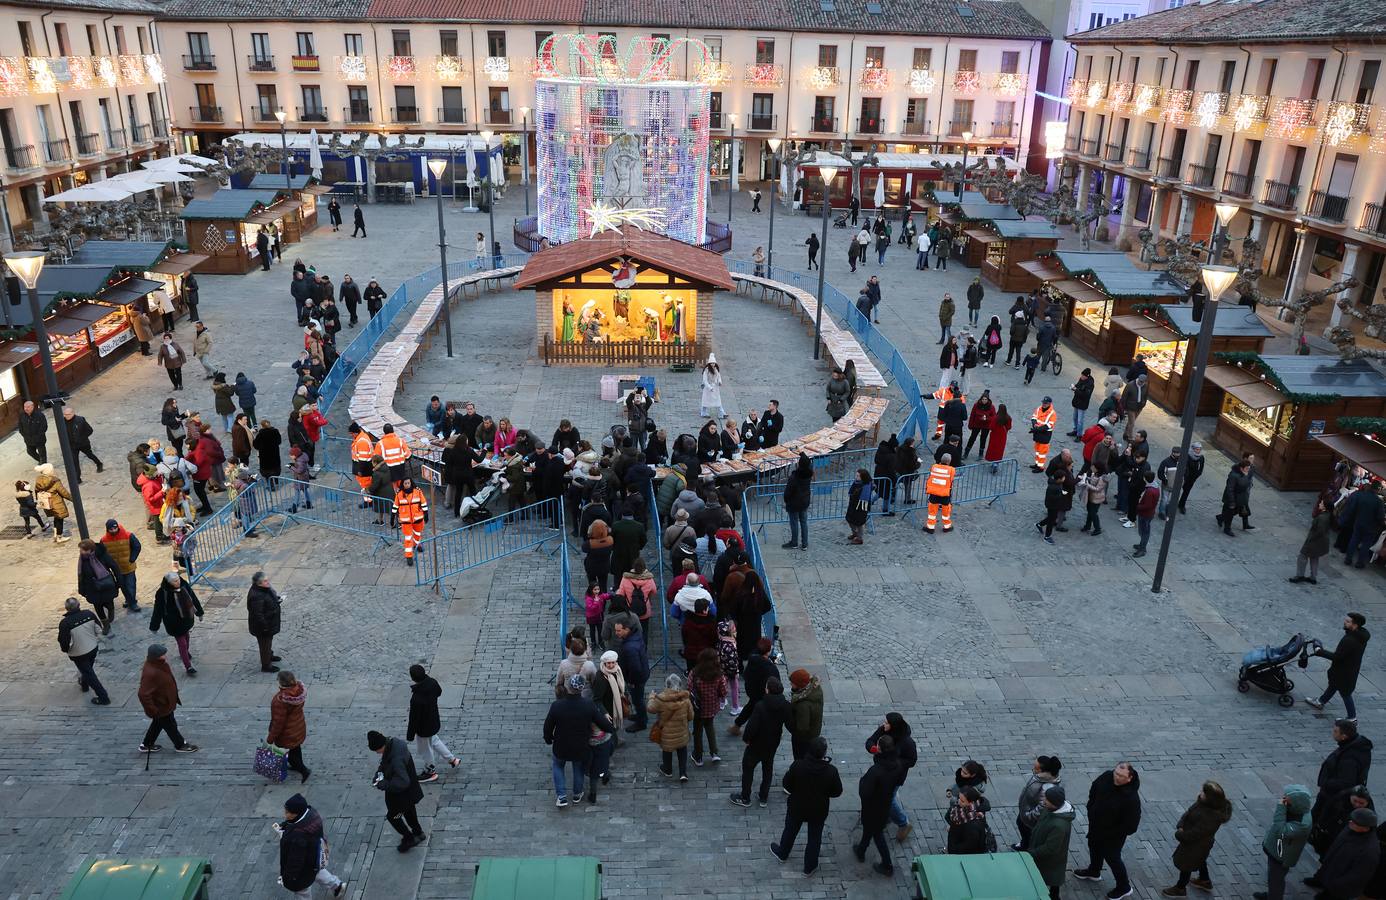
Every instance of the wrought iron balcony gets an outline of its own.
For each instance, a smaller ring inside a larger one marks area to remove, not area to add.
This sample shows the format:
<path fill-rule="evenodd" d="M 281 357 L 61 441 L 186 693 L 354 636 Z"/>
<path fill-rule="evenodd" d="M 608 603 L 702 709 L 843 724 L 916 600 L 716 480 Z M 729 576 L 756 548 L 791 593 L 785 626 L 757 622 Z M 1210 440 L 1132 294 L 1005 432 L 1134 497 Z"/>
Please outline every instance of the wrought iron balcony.
<path fill-rule="evenodd" d="M 398 124 L 417 124 L 419 121 L 419 115 L 417 106 L 404 106 L 391 108 L 391 121 Z"/>
<path fill-rule="evenodd" d="M 70 162 L 72 158 L 68 139 L 55 139 L 43 142 L 45 161 L 50 164 L 61 164 Z"/>
<path fill-rule="evenodd" d="M 367 104 L 354 103 L 348 107 L 343 109 L 343 121 L 349 123 L 368 123 L 372 122 L 371 107 Z"/>
<path fill-rule="evenodd" d="M 79 156 L 91 156 L 98 155 L 101 151 L 101 145 L 98 133 L 82 133 L 77 135 L 77 151 Z"/>
<path fill-rule="evenodd" d="M 37 168 L 34 144 L 6 147 L 5 154 L 6 168 L 12 171 L 23 171 Z"/>
<path fill-rule="evenodd" d="M 249 55 L 247 59 L 248 70 L 252 72 L 272 72 L 276 70 L 275 60 L 273 55 Z"/>
<path fill-rule="evenodd" d="M 148 124 L 141 124 L 135 123 L 130 128 L 132 143 L 139 144 L 152 143 L 153 139 L 152 126 Z"/>
<path fill-rule="evenodd" d="M 839 119 L 836 117 L 815 115 L 811 117 L 809 129 L 810 133 L 829 134 L 836 134 L 838 130 L 838 125 Z"/>
<path fill-rule="evenodd" d="M 1368 203 L 1364 205 L 1362 215 L 1357 230 L 1379 237 L 1386 237 L 1386 216 L 1383 216 L 1383 204 L 1377 203 Z"/>
<path fill-rule="evenodd" d="M 1225 175 L 1223 185 L 1223 191 L 1230 195 L 1242 198 L 1250 198 L 1252 191 L 1252 175 L 1228 171 Z"/>
<path fill-rule="evenodd" d="M 1183 161 L 1177 158 L 1162 157 L 1158 157 L 1156 172 L 1157 176 L 1168 179 L 1179 180 L 1181 176 L 1180 169 Z"/>
<path fill-rule="evenodd" d="M 295 114 L 295 121 L 305 123 L 317 123 L 319 124 L 328 122 L 329 118 L 325 109 L 321 107 L 296 107 Z"/>
<path fill-rule="evenodd" d="M 932 120 L 916 118 L 906 117 L 901 129 L 901 134 L 912 136 L 924 136 L 932 133 Z"/>
<path fill-rule="evenodd" d="M 468 120 L 467 111 L 464 107 L 443 107 L 437 109 L 437 117 L 436 121 L 441 124 L 466 124 Z"/>
<path fill-rule="evenodd" d="M 1313 190 L 1311 194 L 1306 215 L 1325 221 L 1335 223 L 1341 223 L 1345 221 L 1350 197 L 1332 194 L 1322 190 Z"/>
<path fill-rule="evenodd" d="M 1079 151 L 1082 156 L 1096 157 L 1099 152 L 1099 140 L 1095 138 L 1090 139 L 1087 138 L 1080 140 Z"/>
<path fill-rule="evenodd" d="M 1113 163 L 1120 163 L 1124 154 L 1124 145 L 1117 143 L 1107 143 L 1105 149 L 1104 160 Z"/>
<path fill-rule="evenodd" d="M 193 122 L 200 123 L 219 123 L 223 122 L 223 115 L 222 108 L 218 106 L 194 106 L 190 108 L 190 117 Z"/>
<path fill-rule="evenodd" d="M 859 116 L 856 123 L 856 132 L 860 134 L 882 134 L 882 120 L 880 116 Z"/>
<path fill-rule="evenodd" d="M 485 120 L 487 124 L 498 125 L 507 125 L 512 124 L 512 110 L 504 109 L 487 108 L 485 112 Z"/>
<path fill-rule="evenodd" d="M 1133 149 L 1127 155 L 1127 166 L 1133 170 L 1144 171 L 1149 171 L 1150 165 L 1150 156 L 1149 152 L 1145 150 Z"/>
<path fill-rule="evenodd" d="M 1266 180 L 1262 203 L 1267 206 L 1287 210 L 1296 209 L 1299 189 L 1299 185 L 1270 180 Z"/>
<path fill-rule="evenodd" d="M 215 71 L 217 67 L 215 60 L 215 56 L 211 54 L 199 55 L 183 55 L 182 59 L 184 70 L 191 71 Z"/>
<path fill-rule="evenodd" d="M 746 130 L 751 131 L 773 131 L 777 129 L 778 125 L 778 114 L 757 114 L 753 113 L 747 117 Z"/>
<path fill-rule="evenodd" d="M 1188 168 L 1188 183 L 1194 187 L 1211 188 L 1214 182 L 1216 168 L 1200 164 L 1190 164 Z"/>

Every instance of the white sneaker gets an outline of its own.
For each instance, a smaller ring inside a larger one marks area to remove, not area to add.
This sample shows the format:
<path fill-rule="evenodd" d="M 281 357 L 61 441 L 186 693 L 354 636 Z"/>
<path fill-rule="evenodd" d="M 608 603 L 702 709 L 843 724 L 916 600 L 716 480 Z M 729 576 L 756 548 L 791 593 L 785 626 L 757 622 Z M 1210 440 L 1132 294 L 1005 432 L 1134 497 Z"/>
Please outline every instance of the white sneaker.
<path fill-rule="evenodd" d="M 1135 527 L 1135 522 L 1131 520 L 1127 519 L 1122 521 L 1122 528 L 1130 528 Z"/>
<path fill-rule="evenodd" d="M 742 711 L 743 707 L 739 706 L 735 706 L 730 711 L 731 715 L 738 716 Z"/>

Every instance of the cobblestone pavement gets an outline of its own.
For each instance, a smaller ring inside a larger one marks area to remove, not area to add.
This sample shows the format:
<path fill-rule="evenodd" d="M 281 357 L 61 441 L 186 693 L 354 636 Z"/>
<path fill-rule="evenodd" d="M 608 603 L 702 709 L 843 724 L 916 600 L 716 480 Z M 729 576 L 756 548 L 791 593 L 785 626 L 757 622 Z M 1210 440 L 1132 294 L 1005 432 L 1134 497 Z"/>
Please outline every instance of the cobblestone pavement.
<path fill-rule="evenodd" d="M 73 590 L 74 545 L 0 540 L 0 898 L 53 897 L 85 856 L 205 854 L 216 860 L 215 897 L 274 898 L 277 852 L 269 824 L 298 784 L 268 786 L 249 769 L 273 690 L 245 630 L 244 592 L 251 572 L 263 568 L 288 599 L 277 651 L 308 686 L 307 797 L 326 816 L 335 872 L 349 879 L 351 898 L 466 897 L 480 856 L 582 854 L 603 859 L 608 897 L 845 898 L 907 897 L 906 855 L 943 849 L 942 793 L 961 760 L 978 758 L 994 773 L 992 825 L 1003 844 L 1014 839 L 1014 800 L 1033 754 L 1058 754 L 1072 795 L 1120 758 L 1142 771 L 1145 816 L 1127 855 L 1139 898 L 1172 883 L 1173 824 L 1206 777 L 1223 783 L 1237 810 L 1212 856 L 1216 896 L 1247 897 L 1264 876 L 1259 835 L 1285 782 L 1311 782 L 1329 743 L 1330 716 L 1234 690 L 1235 663 L 1246 648 L 1303 631 L 1332 641 L 1346 608 L 1361 608 L 1375 624 L 1386 609 L 1378 579 L 1327 561 L 1314 592 L 1283 584 L 1305 526 L 1307 498 L 1255 487 L 1256 530 L 1224 539 L 1210 523 L 1228 464 L 1209 444 L 1209 468 L 1179 526 L 1167 591 L 1150 594 L 1151 557 L 1130 560 L 1133 533 L 1109 520 L 1101 537 L 1062 533 L 1052 548 L 1033 534 L 1041 493 L 1028 472 L 1004 506 L 957 508 L 955 534 L 926 537 L 909 518 L 881 519 L 863 547 L 847 546 L 841 522 L 814 522 L 811 552 L 780 551 L 778 524 L 763 533 L 788 664 L 816 671 L 828 690 L 825 732 L 849 789 L 830 817 L 820 872 L 808 882 L 766 852 L 779 830 L 785 797 L 772 791 L 769 810 L 733 808 L 726 799 L 738 776 L 736 739 L 722 737 L 723 764 L 692 769 L 686 786 L 659 777 L 655 748 L 640 735 L 619 751 L 598 807 L 556 810 L 540 728 L 557 654 L 557 562 L 535 551 L 459 575 L 443 597 L 417 587 L 391 547 L 301 524 L 246 541 L 201 590 L 207 613 L 192 635 L 199 676 L 180 678 L 182 728 L 203 752 L 142 758 L 134 751 L 145 723 L 134 694 L 148 618 L 122 613 L 97 665 L 116 705 L 103 710 L 87 705 L 53 639 L 61 599 Z M 459 360 L 427 364 L 399 405 L 417 409 L 430 392 L 477 399 L 482 412 L 513 415 L 545 435 L 566 414 L 585 430 L 611 424 L 592 370 L 543 370 L 530 351 L 529 308 L 520 295 L 492 294 L 459 307 Z M 384 823 L 363 734 L 370 727 L 402 735 L 407 707 L 406 668 L 421 660 L 444 685 L 443 735 L 464 765 L 425 790 L 426 848 L 401 858 Z M 719 303 L 716 352 L 726 364 L 728 412 L 781 395 L 793 431 L 821 425 L 821 371 L 810 364 L 807 334 L 770 307 L 737 297 Z M 298 347 L 282 270 L 203 280 L 203 313 L 218 339 L 217 359 L 256 378 L 262 411 L 277 422 L 288 412 L 289 363 Z M 913 722 L 921 761 L 901 795 L 917 829 L 895 853 L 900 873 L 888 883 L 850 858 L 857 778 L 867 764 L 860 742 L 891 708 Z M 136 356 L 76 393 L 73 403 L 92 418 L 106 471 L 83 484 L 91 521 L 140 521 L 138 502 L 124 481 L 123 449 L 155 433 L 164 376 Z M 367 208 L 372 238 L 360 243 L 326 232 L 309 237 L 302 254 L 335 274 L 378 275 L 386 287 L 431 265 L 429 209 Z M 917 273 L 896 246 L 883 269 L 882 327 L 930 382 L 940 289 L 961 297 L 970 271 Z M 984 370 L 993 393 L 1023 415 L 1049 390 L 1066 413 L 1065 389 L 1080 359 L 1070 352 L 1069 371 L 1024 389 L 1013 369 Z M 689 377 L 658 373 L 670 424 L 693 425 L 697 393 Z M 1386 670 L 1369 652 L 1358 697 L 1363 731 L 1374 738 Z M 31 466 L 15 438 L 0 444 L 0 475 L 23 477 Z M 1177 432 L 1170 418 L 1152 409 L 1143 419 L 1161 456 Z M 166 558 L 151 544 L 140 568 L 145 603 Z M 781 261 L 796 260 L 801 222 L 783 217 Z M 831 232 L 828 276 L 845 289 L 854 286 Z M 739 205 L 738 254 L 764 225 Z M 184 407 L 210 409 L 210 393 L 190 373 Z M 1295 694 L 1322 689 L 1324 664 L 1313 662 Z M 1064 897 L 1098 898 L 1106 884 L 1069 883 Z M 1008 298 L 988 295 L 984 314 L 1002 311 Z M 1083 863 L 1080 815 L 1072 862 Z"/>

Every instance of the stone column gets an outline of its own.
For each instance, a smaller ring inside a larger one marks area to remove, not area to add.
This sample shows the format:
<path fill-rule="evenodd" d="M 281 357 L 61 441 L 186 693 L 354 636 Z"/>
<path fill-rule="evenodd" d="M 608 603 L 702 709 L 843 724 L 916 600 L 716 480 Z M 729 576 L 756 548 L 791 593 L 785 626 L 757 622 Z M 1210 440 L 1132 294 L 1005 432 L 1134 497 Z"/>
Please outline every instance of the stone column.
<path fill-rule="evenodd" d="M 1180 210 L 1177 222 L 1176 237 L 1191 234 L 1194 212 L 1195 200 L 1190 194 L 1180 191 Z"/>
<path fill-rule="evenodd" d="M 1261 246 L 1261 255 L 1264 254 L 1265 242 L 1269 219 L 1265 216 L 1257 214 L 1251 214 L 1247 234 Z M 1242 260 L 1247 264 L 1253 266 L 1259 266 L 1261 262 L 1261 256 L 1253 260 Z"/>
<path fill-rule="evenodd" d="M 1118 231 L 1116 238 L 1118 244 L 1125 240 L 1131 231 L 1135 220 L 1135 212 L 1140 190 L 1142 183 L 1127 176 L 1125 184 L 1125 194 L 1123 199 L 1122 208 Z"/>
<path fill-rule="evenodd" d="M 1303 292 L 1313 248 L 1317 239 L 1306 229 L 1299 229 L 1296 233 L 1296 244 L 1292 259 L 1292 269 L 1287 277 L 1282 299 L 1288 302 Z M 1280 313 L 1288 315 L 1288 310 L 1281 308 Z"/>
<path fill-rule="evenodd" d="M 1167 194 L 1167 189 L 1155 184 L 1152 189 L 1152 200 L 1150 205 L 1148 226 L 1157 240 L 1160 236 L 1161 228 L 1160 223 L 1163 212 L 1163 204 Z"/>
<path fill-rule="evenodd" d="M 1357 244 L 1347 244 L 1339 274 L 1340 279 L 1355 275 L 1361 246 Z M 1344 314 L 1343 310 L 1338 307 L 1337 300 L 1353 301 L 1358 292 L 1359 288 L 1350 288 L 1343 291 L 1336 297 L 1332 298 L 1329 327 L 1334 327 L 1340 325 Z"/>
<path fill-rule="evenodd" d="M 1089 199 L 1091 168 L 1079 162 L 1075 190 L 1075 196 L 1077 207 L 1077 212 L 1080 217 L 1087 212 L 1089 205 Z M 1077 222 L 1074 227 L 1079 227 Z"/>

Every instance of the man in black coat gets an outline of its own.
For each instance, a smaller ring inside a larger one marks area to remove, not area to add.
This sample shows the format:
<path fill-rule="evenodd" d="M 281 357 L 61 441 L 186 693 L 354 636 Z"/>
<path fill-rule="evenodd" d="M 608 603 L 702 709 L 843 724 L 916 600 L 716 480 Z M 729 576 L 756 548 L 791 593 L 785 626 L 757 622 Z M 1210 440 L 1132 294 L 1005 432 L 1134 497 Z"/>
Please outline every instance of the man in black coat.
<path fill-rule="evenodd" d="M 372 730 L 367 735 L 368 747 L 382 757 L 373 781 L 374 786 L 385 793 L 387 821 L 402 837 L 397 848 L 401 854 L 426 841 L 426 836 L 418 819 L 416 806 L 424 797 L 407 743 L 399 738 L 388 738 L 380 732 Z"/>
<path fill-rule="evenodd" d="M 769 638 L 761 637 L 755 648 L 746 659 L 742 676 L 746 699 L 745 705 L 729 729 L 731 735 L 741 735 L 741 727 L 747 723 L 753 713 L 756 706 L 765 695 L 768 682 L 777 676 L 778 670 L 769 656 L 773 648 L 773 641 Z"/>
<path fill-rule="evenodd" d="M 763 448 L 768 449 L 777 445 L 785 425 L 784 416 L 779 410 L 779 400 L 772 399 L 761 417 L 760 443 Z"/>
<path fill-rule="evenodd" d="M 772 843 L 770 848 L 773 855 L 782 862 L 787 861 L 802 826 L 808 825 L 808 834 L 803 870 L 805 876 L 810 875 L 817 869 L 823 829 L 829 810 L 830 800 L 842 796 L 843 785 L 839 774 L 827 754 L 828 746 L 825 738 L 818 736 L 809 741 L 807 754 L 790 765 L 782 779 L 782 785 L 789 795 L 783 832 L 778 843 Z"/>
<path fill-rule="evenodd" d="M 1370 478 L 1364 478 L 1358 482 L 1356 491 L 1351 495 L 1344 506 L 1339 525 L 1347 539 L 1345 551 L 1345 563 L 1360 569 L 1365 567 L 1372 555 L 1372 549 L 1385 524 L 1383 502 Z"/>
<path fill-rule="evenodd" d="M 882 861 L 874 866 L 875 871 L 889 877 L 894 871 L 884 833 L 889 817 L 892 799 L 902 779 L 902 771 L 893 740 L 888 734 L 878 739 L 872 765 L 859 780 L 859 795 L 861 807 L 862 837 L 852 849 L 858 861 L 865 862 L 867 845 L 874 842 Z"/>
<path fill-rule="evenodd" d="M 772 779 L 774 758 L 784 733 L 789 731 L 792 713 L 791 704 L 783 695 L 783 686 L 777 677 L 770 677 L 765 685 L 765 696 L 758 702 L 746 725 L 742 738 L 746 746 L 742 762 L 741 789 L 730 796 L 731 803 L 748 808 L 755 769 L 759 764 L 761 771 L 761 782 L 758 794 L 759 806 L 767 807 Z"/>
<path fill-rule="evenodd" d="M 1338 719 L 1333 725 L 1332 736 L 1337 746 L 1325 759 L 1321 765 L 1317 780 L 1318 793 L 1311 811 L 1311 819 L 1317 821 L 1323 814 L 1325 806 L 1338 794 L 1354 786 L 1367 784 L 1371 761 L 1372 742 L 1358 733 L 1356 721 L 1349 719 Z"/>
<path fill-rule="evenodd" d="M 1366 617 L 1358 612 L 1350 612 L 1343 621 L 1344 634 L 1333 651 L 1319 649 L 1314 655 L 1331 661 L 1327 674 L 1328 687 L 1318 699 L 1306 696 L 1305 703 L 1320 711 L 1337 692 L 1342 695 L 1348 719 L 1355 722 L 1357 717 L 1353 696 L 1359 675 L 1365 648 L 1371 634 L 1365 629 Z"/>
<path fill-rule="evenodd" d="M 258 570 L 253 576 L 246 602 L 249 632 L 257 641 L 262 672 L 277 672 L 280 668 L 272 664 L 281 658 L 273 654 L 273 638 L 281 630 L 281 611 L 282 597 L 271 587 L 267 573 Z"/>
<path fill-rule="evenodd" d="M 1178 504 L 1179 514 L 1187 514 L 1186 504 L 1194 485 L 1204 472 L 1205 462 L 1202 443 L 1195 440 L 1191 445 L 1190 454 L 1185 466 L 1185 472 Z"/>
<path fill-rule="evenodd" d="M 1304 883 L 1321 890 L 1315 900 L 1352 900 L 1361 896 L 1373 877 L 1380 858 L 1381 848 L 1376 833 L 1377 815 L 1370 807 L 1353 810 L 1348 823 L 1335 838 L 1323 856 L 1319 870 Z"/>
<path fill-rule="evenodd" d="M 1127 762 L 1121 762 L 1113 769 L 1099 775 L 1091 784 L 1087 806 L 1089 825 L 1087 837 L 1090 859 L 1088 867 L 1073 871 L 1074 877 L 1088 881 L 1100 881 L 1104 863 L 1110 867 L 1117 882 L 1109 897 L 1126 897 L 1131 891 L 1127 870 L 1121 857 L 1125 841 L 1138 829 L 1141 813 L 1138 772 Z"/>
<path fill-rule="evenodd" d="M 359 230 L 360 236 L 364 238 L 367 236 L 363 212 L 359 204 L 354 204 L 353 217 L 354 226 L 351 236 L 356 237 Z"/>
<path fill-rule="evenodd" d="M 62 412 L 65 425 L 68 430 L 69 442 L 73 455 L 73 462 L 77 469 L 78 480 L 81 481 L 80 455 L 85 455 L 94 463 L 98 474 L 103 471 L 103 465 L 100 459 L 93 453 L 91 441 L 93 430 L 90 424 L 84 417 L 77 415 L 72 407 L 64 406 Z"/>
<path fill-rule="evenodd" d="M 968 416 L 968 408 L 957 392 L 957 386 L 955 382 L 953 386 L 955 392 L 939 411 L 938 418 L 943 425 L 945 435 L 957 435 L 960 441 Z M 959 455 L 953 459 L 962 459 Z"/>
<path fill-rule="evenodd" d="M 303 325 L 307 322 L 306 308 L 312 292 L 312 284 L 308 280 L 304 272 L 296 269 L 293 274 L 290 291 L 295 304 L 298 324 Z"/>
<path fill-rule="evenodd" d="M 900 768 L 899 783 L 890 800 L 889 820 L 899 827 L 895 838 L 899 842 L 904 842 L 912 830 L 908 817 L 898 799 L 898 789 L 908 777 L 908 771 L 917 765 L 918 758 L 917 746 L 912 737 L 911 727 L 899 712 L 889 712 L 884 721 L 865 742 L 865 748 L 870 753 L 877 754 L 880 740 L 888 735 L 891 739 Z"/>
<path fill-rule="evenodd" d="M 269 271 L 271 267 L 270 240 L 267 231 L 260 229 L 255 240 L 257 252 L 262 266 L 262 271 Z"/>
<path fill-rule="evenodd" d="M 27 453 L 40 464 L 47 463 L 46 446 L 46 434 L 48 427 L 47 418 L 33 400 L 25 400 L 18 418 L 17 427 L 23 439 Z"/>
<path fill-rule="evenodd" d="M 348 311 L 349 317 L 348 327 L 355 327 L 358 321 L 357 308 L 361 301 L 361 294 L 359 286 L 353 281 L 351 275 L 345 274 L 339 289 L 339 296 Z"/>
<path fill-rule="evenodd" d="M 552 747 L 553 763 L 552 767 L 558 807 L 563 808 L 568 805 L 568 796 L 564 779 L 564 764 L 572 763 L 574 776 L 573 793 L 574 802 L 580 802 L 584 795 L 584 777 L 592 752 L 589 742 L 593 726 L 604 732 L 614 734 L 615 727 L 611 720 L 593 701 L 582 696 L 586 682 L 582 675 L 572 675 L 563 686 L 564 696 L 554 700 L 550 707 L 543 726 L 544 742 Z"/>
<path fill-rule="evenodd" d="M 372 278 L 365 289 L 363 295 L 369 315 L 372 319 L 380 312 L 387 297 L 386 293 L 378 283 L 376 279 Z"/>
<path fill-rule="evenodd" d="M 321 816 L 311 808 L 302 794 L 295 794 L 284 803 L 285 820 L 277 825 L 280 836 L 280 882 L 287 890 L 307 896 L 316 882 L 330 888 L 334 897 L 342 895 L 345 882 L 320 865 L 324 830 Z"/>

